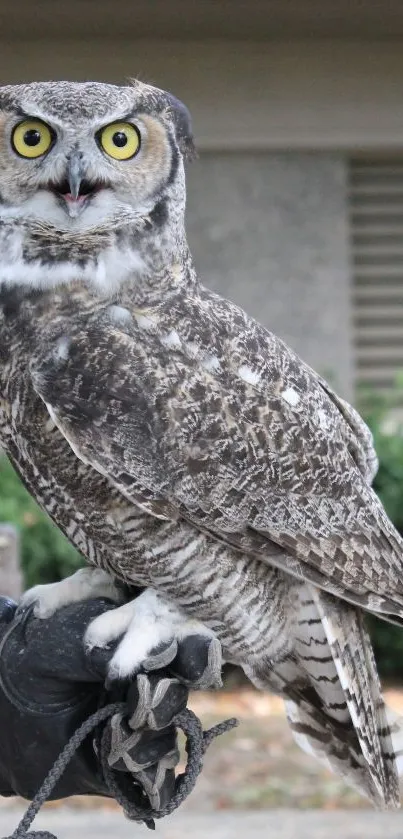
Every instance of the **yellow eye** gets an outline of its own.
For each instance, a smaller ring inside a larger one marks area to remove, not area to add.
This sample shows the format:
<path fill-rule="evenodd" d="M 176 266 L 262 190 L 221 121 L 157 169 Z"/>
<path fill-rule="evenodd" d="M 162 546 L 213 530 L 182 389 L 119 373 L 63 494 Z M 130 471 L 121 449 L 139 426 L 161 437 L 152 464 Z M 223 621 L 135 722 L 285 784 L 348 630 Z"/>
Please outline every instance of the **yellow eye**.
<path fill-rule="evenodd" d="M 105 127 L 97 134 L 97 138 L 103 150 L 111 157 L 117 160 L 127 160 L 135 156 L 139 152 L 141 141 L 140 134 L 137 128 L 131 124 L 126 122 L 115 122 Z"/>
<path fill-rule="evenodd" d="M 25 158 L 36 158 L 42 156 L 49 150 L 53 143 L 55 137 L 54 133 L 47 124 L 39 120 L 31 119 L 27 119 L 18 124 L 15 128 L 12 135 L 12 145 L 17 154 Z"/>

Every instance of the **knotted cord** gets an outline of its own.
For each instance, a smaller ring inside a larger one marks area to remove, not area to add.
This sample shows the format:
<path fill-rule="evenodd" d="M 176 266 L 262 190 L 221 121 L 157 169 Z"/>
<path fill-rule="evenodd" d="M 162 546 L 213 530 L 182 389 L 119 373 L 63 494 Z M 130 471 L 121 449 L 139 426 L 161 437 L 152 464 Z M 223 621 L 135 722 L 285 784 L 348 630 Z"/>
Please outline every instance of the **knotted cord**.
<path fill-rule="evenodd" d="M 102 733 L 99 756 L 102 767 L 105 783 L 110 794 L 122 807 L 127 817 L 133 821 L 144 822 L 151 829 L 155 828 L 155 820 L 170 814 L 180 806 L 194 788 L 197 778 L 201 771 L 205 752 L 215 738 L 235 727 L 238 723 L 235 718 L 228 719 L 206 731 L 203 730 L 200 720 L 192 711 L 186 709 L 174 718 L 173 723 L 185 733 L 187 758 L 185 771 L 176 777 L 174 794 L 166 805 L 157 811 L 146 805 L 139 803 L 138 789 L 123 782 L 124 773 L 113 772 L 108 763 L 111 741 L 110 726 L 106 725 Z M 72 757 L 87 736 L 101 723 L 109 719 L 116 714 L 123 713 L 127 710 L 124 702 L 116 702 L 99 709 L 84 721 L 74 733 L 56 760 L 12 835 L 4 839 L 58 839 L 55 835 L 45 830 L 27 832 L 43 804 L 49 797 Z"/>

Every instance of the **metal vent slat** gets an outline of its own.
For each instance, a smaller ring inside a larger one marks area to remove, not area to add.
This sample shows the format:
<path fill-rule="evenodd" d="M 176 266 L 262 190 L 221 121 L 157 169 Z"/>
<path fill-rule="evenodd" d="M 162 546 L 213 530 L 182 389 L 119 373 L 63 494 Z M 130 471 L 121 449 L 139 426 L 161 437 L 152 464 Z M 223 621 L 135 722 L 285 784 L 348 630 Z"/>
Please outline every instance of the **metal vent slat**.
<path fill-rule="evenodd" d="M 354 218 L 367 218 L 369 223 L 375 223 L 373 221 L 389 219 L 393 222 L 400 223 L 403 213 L 403 204 L 399 202 L 392 205 L 392 202 L 384 201 L 375 203 L 367 202 L 366 206 L 358 202 L 351 203 L 351 213 Z"/>
<path fill-rule="evenodd" d="M 356 280 L 354 296 L 354 301 L 357 305 L 357 311 L 355 311 L 355 317 L 359 312 L 359 304 L 369 302 L 382 304 L 387 303 L 396 305 L 400 308 L 402 301 L 402 291 L 397 283 L 393 285 L 386 284 L 386 280 L 380 276 L 371 279 L 364 284 L 361 283 L 361 275 Z"/>
<path fill-rule="evenodd" d="M 398 372 L 403 369 L 403 158 L 359 158 L 350 160 L 349 195 L 353 280 L 354 337 L 356 372 L 356 385 L 362 385 L 378 391 L 387 391 L 392 387 Z"/>
<path fill-rule="evenodd" d="M 392 345 L 377 343 L 376 345 L 361 341 L 356 344 L 356 358 L 359 362 L 361 360 L 365 363 L 376 363 L 383 366 L 390 363 L 391 364 L 395 363 L 399 369 L 403 367 L 403 347 L 398 352 L 395 341 Z"/>
<path fill-rule="evenodd" d="M 379 344 L 384 345 L 385 343 L 388 345 L 393 343 L 395 345 L 401 338 L 403 330 L 403 318 L 400 324 L 395 325 L 394 323 L 388 325 L 386 337 L 385 335 L 385 324 L 366 325 L 360 322 L 360 335 L 356 337 L 356 342 L 358 346 L 371 345 L 371 341 L 374 346 Z"/>

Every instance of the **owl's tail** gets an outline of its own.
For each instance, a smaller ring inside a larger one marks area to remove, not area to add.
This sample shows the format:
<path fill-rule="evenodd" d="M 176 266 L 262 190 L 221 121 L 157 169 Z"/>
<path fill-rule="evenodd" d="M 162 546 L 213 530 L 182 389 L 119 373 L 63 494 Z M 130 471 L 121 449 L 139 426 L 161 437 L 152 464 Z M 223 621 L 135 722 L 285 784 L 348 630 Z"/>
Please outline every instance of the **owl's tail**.
<path fill-rule="evenodd" d="M 287 716 L 295 738 L 302 748 L 329 766 L 379 808 L 396 808 L 400 806 L 398 772 L 403 770 L 403 720 L 385 707 L 370 640 L 364 626 L 361 611 L 309 585 L 299 587 L 298 598 L 299 604 L 293 655 L 275 667 L 268 680 L 273 689 L 280 693 L 286 701 Z"/>

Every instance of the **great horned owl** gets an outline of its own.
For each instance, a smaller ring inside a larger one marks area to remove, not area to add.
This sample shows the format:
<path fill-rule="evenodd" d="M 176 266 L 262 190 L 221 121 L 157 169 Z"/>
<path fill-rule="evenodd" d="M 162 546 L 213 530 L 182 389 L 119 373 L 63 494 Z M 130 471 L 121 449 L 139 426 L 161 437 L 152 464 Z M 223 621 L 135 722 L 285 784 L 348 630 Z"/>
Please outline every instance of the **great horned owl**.
<path fill-rule="evenodd" d="M 35 602 L 39 616 L 69 600 L 106 592 L 118 596 L 112 579 L 146 588 L 138 598 L 99 618 L 89 630 L 88 643 L 101 644 L 124 635 L 112 663 L 112 676 L 132 673 L 155 644 L 185 635 L 199 621 L 220 640 L 225 659 L 239 664 L 257 687 L 277 690 L 286 700 L 290 724 L 301 744 L 326 761 L 377 804 L 394 806 L 398 800 L 396 752 L 363 619 L 363 609 L 399 621 L 403 615 L 402 541 L 370 486 L 376 464 L 370 433 L 355 411 L 278 339 L 233 304 L 208 291 L 198 281 L 186 241 L 184 160 L 194 153 L 187 109 L 169 94 L 138 82 L 126 87 L 60 82 L 0 88 L 0 441 L 31 492 L 93 567 L 62 583 L 28 592 L 23 603 Z M 219 671 L 218 645 L 212 647 Z M 398 743 L 399 723 L 392 723 Z"/>

